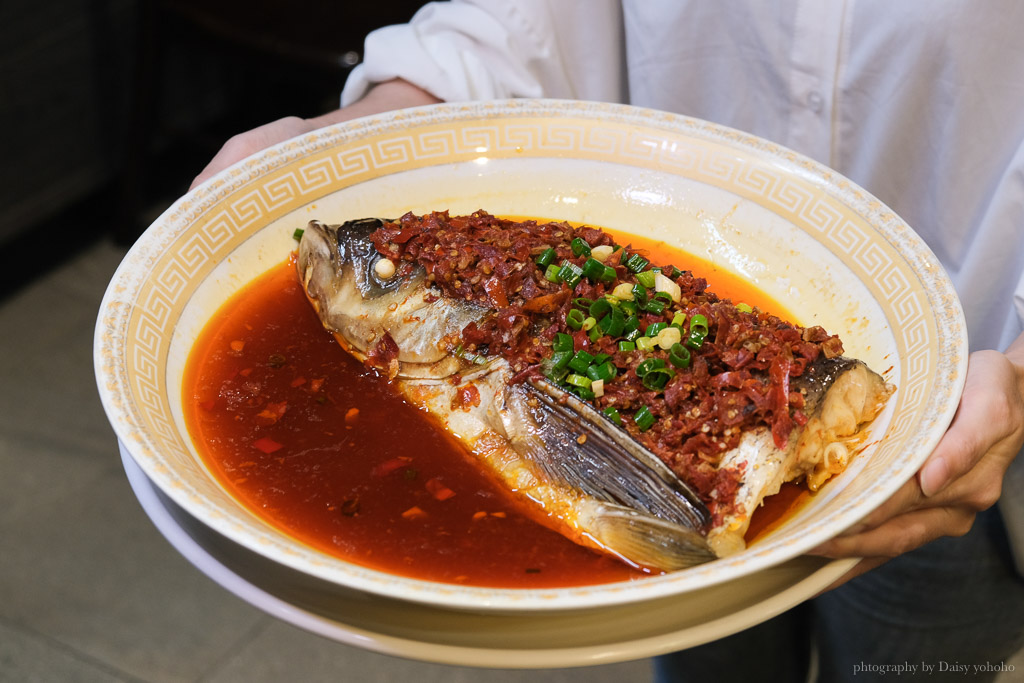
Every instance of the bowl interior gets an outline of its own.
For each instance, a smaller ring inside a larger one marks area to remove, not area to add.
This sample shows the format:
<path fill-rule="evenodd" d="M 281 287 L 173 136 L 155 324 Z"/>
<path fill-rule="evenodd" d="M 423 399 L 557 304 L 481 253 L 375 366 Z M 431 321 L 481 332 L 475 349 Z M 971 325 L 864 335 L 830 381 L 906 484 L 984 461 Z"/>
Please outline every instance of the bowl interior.
<path fill-rule="evenodd" d="M 117 435 L 146 474 L 191 515 L 235 541 L 285 565 L 351 588 L 456 608 L 507 610 L 578 609 L 650 599 L 724 582 L 784 561 L 839 533 L 886 499 L 924 460 L 953 414 L 962 384 L 966 355 L 962 315 L 955 294 L 933 256 L 908 226 L 870 195 L 827 169 L 765 141 L 699 121 L 629 107 L 553 101 L 518 101 L 470 106 L 440 105 L 351 122 L 279 145 L 236 166 L 181 199 L 152 225 L 128 254 L 110 284 L 97 324 L 96 365 L 101 397 Z M 313 218 L 329 221 L 446 209 L 458 214 L 472 211 L 571 220 L 664 240 L 753 282 L 806 325 L 820 325 L 842 337 L 848 355 L 863 359 L 899 388 L 872 427 L 868 446 L 843 473 L 787 523 L 740 555 L 677 573 L 626 584 L 552 590 L 498 590 L 450 586 L 391 576 L 328 557 L 275 530 L 247 511 L 211 477 L 185 429 L 181 401 L 181 374 L 194 339 L 213 312 L 241 286 L 286 258 L 295 245 L 291 233 Z"/>

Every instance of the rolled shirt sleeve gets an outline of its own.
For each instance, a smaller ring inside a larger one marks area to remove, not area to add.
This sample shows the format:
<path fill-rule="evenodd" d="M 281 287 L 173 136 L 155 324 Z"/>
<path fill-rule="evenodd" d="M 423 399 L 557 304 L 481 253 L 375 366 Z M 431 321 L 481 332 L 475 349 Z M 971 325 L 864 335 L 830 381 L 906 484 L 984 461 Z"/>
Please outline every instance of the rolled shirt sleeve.
<path fill-rule="evenodd" d="M 372 84 L 402 78 L 447 102 L 518 97 L 554 97 L 622 101 L 625 89 L 621 50 L 621 10 L 616 0 L 522 0 L 512 3 L 502 0 L 454 0 L 427 4 L 419 10 L 409 23 L 385 27 L 369 34 L 365 42 L 363 62 L 350 74 L 342 94 L 343 107 L 361 98 Z M 573 19 L 587 13 L 586 33 L 570 30 L 581 23 Z"/>

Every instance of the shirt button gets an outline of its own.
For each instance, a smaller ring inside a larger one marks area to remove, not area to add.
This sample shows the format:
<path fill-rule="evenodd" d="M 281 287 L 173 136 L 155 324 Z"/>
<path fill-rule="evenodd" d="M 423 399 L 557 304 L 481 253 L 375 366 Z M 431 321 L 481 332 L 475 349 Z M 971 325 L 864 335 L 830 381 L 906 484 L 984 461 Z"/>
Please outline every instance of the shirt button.
<path fill-rule="evenodd" d="M 816 113 L 820 113 L 824 104 L 824 99 L 821 94 L 816 91 L 812 91 L 807 94 L 805 101 L 809 109 Z"/>

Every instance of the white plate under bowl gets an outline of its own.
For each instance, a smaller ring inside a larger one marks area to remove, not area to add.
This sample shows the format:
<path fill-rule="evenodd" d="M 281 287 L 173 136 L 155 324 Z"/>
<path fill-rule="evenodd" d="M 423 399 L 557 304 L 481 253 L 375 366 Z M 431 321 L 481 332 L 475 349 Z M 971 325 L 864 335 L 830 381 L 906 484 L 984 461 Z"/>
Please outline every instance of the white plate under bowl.
<path fill-rule="evenodd" d="M 735 580 L 783 564 L 846 529 L 884 501 L 919 468 L 953 417 L 966 369 L 966 332 L 958 299 L 940 264 L 912 229 L 875 198 L 831 170 L 765 140 L 694 119 L 628 106 L 570 101 L 518 100 L 423 107 L 349 122 L 282 143 L 232 167 L 180 199 L 140 237 L 114 275 L 101 305 L 95 337 L 95 363 L 101 399 L 117 436 L 148 478 L 184 511 L 223 536 L 272 562 L 340 587 L 433 606 L 482 612 L 558 612 L 667 599 Z M 444 209 L 457 213 L 477 210 L 577 221 L 665 240 L 753 282 L 806 325 L 819 324 L 843 338 L 846 354 L 866 360 L 899 388 L 869 432 L 869 446 L 848 468 L 779 529 L 741 554 L 668 575 L 617 584 L 559 589 L 485 589 L 421 581 L 367 569 L 309 548 L 251 514 L 210 475 L 182 419 L 181 373 L 196 335 L 222 302 L 257 275 L 282 261 L 294 247 L 292 232 L 313 217 L 331 221 Z"/>

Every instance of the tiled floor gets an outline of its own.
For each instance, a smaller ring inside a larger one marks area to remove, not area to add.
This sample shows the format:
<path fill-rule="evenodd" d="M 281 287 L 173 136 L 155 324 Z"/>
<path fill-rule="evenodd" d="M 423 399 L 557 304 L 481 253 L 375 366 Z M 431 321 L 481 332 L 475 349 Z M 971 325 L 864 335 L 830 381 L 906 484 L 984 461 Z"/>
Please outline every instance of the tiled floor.
<path fill-rule="evenodd" d="M 201 681 L 209 683 L 284 681 L 434 682 L 613 682 L 650 680 L 649 664 L 643 661 L 581 669 L 521 671 L 475 669 L 418 663 L 346 646 L 292 627 L 248 605 L 200 573 L 168 544 L 142 511 L 127 482 L 112 432 L 99 404 L 92 367 L 92 330 L 103 291 L 125 250 L 103 242 L 4 301 L 0 307 L 0 541 L 0 680 L 20 683 L 77 681 Z"/>
<path fill-rule="evenodd" d="M 0 680 L 21 683 L 36 681 L 202 681 L 206 683 L 304 681 L 526 682 L 596 683 L 650 680 L 649 662 L 642 661 L 580 669 L 552 670 L 485 670 L 418 663 L 342 645 L 292 627 L 248 605 L 208 579 L 173 550 L 146 517 L 130 489 L 96 392 L 91 358 L 93 325 L 102 293 L 125 250 L 102 242 L 0 304 L 0 541 Z M 1018 672 L 1002 678 L 1001 683 L 1022 679 L 1023 652 L 1013 660 Z"/>

